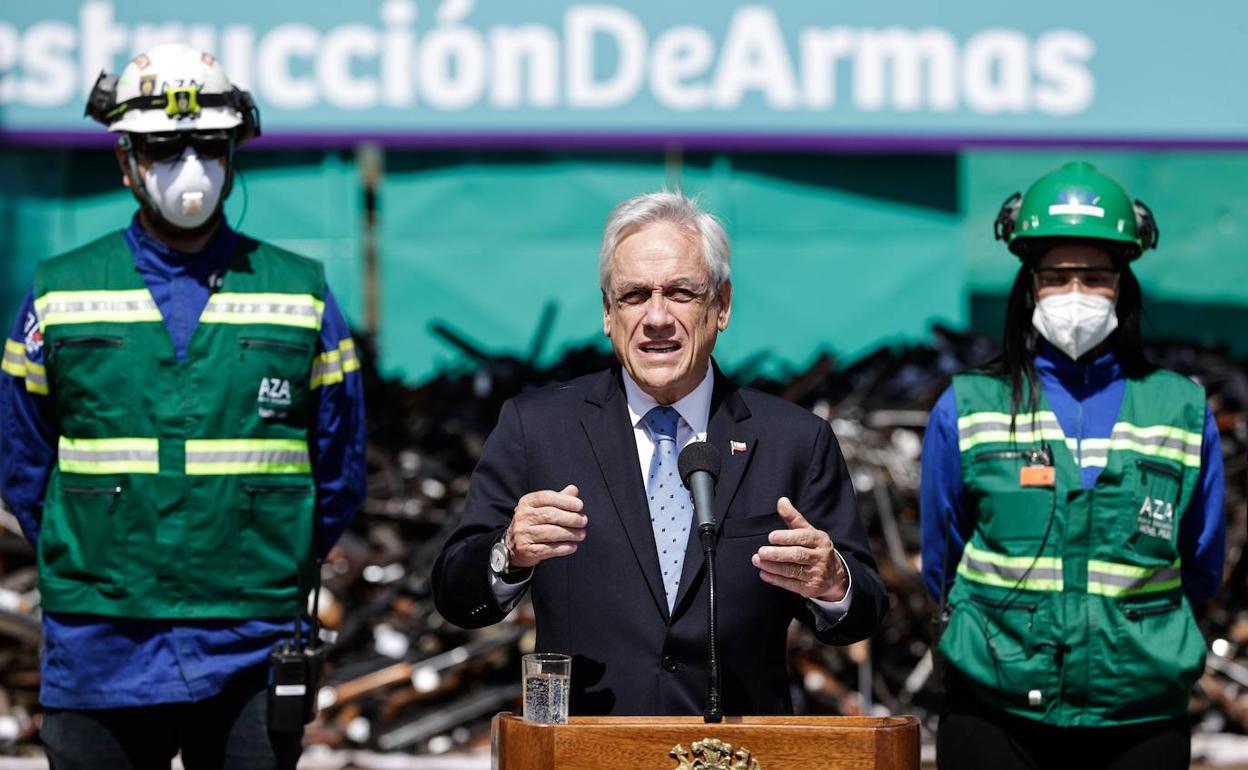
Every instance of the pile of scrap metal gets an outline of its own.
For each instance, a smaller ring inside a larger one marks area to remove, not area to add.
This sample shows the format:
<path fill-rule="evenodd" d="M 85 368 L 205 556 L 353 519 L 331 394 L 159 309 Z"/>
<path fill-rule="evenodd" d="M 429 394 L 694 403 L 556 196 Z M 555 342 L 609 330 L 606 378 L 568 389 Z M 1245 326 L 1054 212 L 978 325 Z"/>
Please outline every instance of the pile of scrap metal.
<path fill-rule="evenodd" d="M 362 512 L 324 567 L 320 616 L 331 640 L 320 714 L 307 735 L 309 742 L 334 748 L 439 753 L 485 742 L 492 713 L 518 707 L 518 656 L 533 645 L 531 609 L 524 603 L 504 624 L 471 633 L 449 625 L 433 609 L 427 576 L 443 539 L 456 519 L 476 460 L 505 400 L 527 389 L 599 369 L 611 363 L 609 351 L 593 346 L 569 350 L 550 366 L 539 365 L 543 330 L 526 356 L 494 355 L 441 323 L 432 330 L 462 354 L 462 365 L 415 389 L 378 375 L 368 344 L 363 345 L 369 414 L 369 496 Z M 933 604 L 919 576 L 918 465 L 926 414 L 952 374 L 992 357 L 995 346 L 984 337 L 937 328 L 930 345 L 881 349 L 843 368 L 826 355 L 804 370 L 760 378 L 766 355 L 747 360 L 729 373 L 737 379 L 799 403 L 833 424 L 852 472 L 862 512 L 894 604 L 887 625 L 874 640 L 845 648 L 827 648 L 796 627 L 790 640 L 797 706 L 809 713 L 917 713 L 931 725 L 940 696 L 932 679 L 928 643 Z M 1222 434 L 1227 470 L 1228 561 L 1226 587 L 1215 601 L 1200 610 L 1201 623 L 1212 642 L 1208 670 L 1191 704 L 1202 730 L 1248 732 L 1248 560 L 1244 554 L 1248 439 L 1248 371 L 1215 351 L 1175 343 L 1151 349 L 1157 362 L 1195 377 L 1208 388 Z M 38 599 L 32 558 L 11 517 L 6 517 L 0 541 L 0 751 L 19 751 L 32 740 L 37 720 Z"/>

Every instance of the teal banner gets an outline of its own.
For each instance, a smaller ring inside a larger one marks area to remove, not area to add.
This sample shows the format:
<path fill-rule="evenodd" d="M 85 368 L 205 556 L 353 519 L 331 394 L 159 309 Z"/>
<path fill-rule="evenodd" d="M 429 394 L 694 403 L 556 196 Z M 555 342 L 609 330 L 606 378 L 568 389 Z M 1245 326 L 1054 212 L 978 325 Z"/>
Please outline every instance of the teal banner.
<path fill-rule="evenodd" d="M 216 54 L 236 83 L 255 92 L 271 144 L 321 144 L 369 138 L 416 146 L 557 145 L 803 147 L 942 149 L 995 144 L 1099 144 L 1248 147 L 1248 100 L 1237 96 L 1248 67 L 1248 6 L 1240 0 L 1217 0 L 1147 7 L 1128 1 L 1047 0 L 1039 3 L 901 1 L 892 3 L 802 2 L 743 3 L 706 0 L 605 2 L 471 0 L 292 3 L 219 0 L 209 3 L 126 1 L 7 3 L 0 19 L 0 134 L 11 142 L 99 141 L 100 129 L 82 117 L 84 98 L 101 69 L 116 72 L 137 52 L 163 41 L 183 40 Z"/>

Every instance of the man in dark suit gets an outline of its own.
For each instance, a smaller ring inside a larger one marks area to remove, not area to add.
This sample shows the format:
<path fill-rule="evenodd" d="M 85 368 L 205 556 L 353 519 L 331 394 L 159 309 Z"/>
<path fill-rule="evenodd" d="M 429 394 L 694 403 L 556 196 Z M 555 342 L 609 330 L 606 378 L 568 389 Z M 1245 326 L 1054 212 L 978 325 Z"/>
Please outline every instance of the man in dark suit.
<path fill-rule="evenodd" d="M 723 456 L 716 497 L 719 642 L 725 714 L 791 713 L 785 652 L 788 625 L 795 618 L 811 627 L 824 643 L 847 644 L 874 634 L 889 603 L 858 519 L 847 469 L 829 423 L 788 402 L 732 384 L 710 360 L 714 342 L 732 315 L 728 240 L 719 222 L 682 194 L 661 192 L 620 203 L 608 219 L 600 255 L 604 326 L 621 366 L 507 401 L 473 476 L 461 522 L 449 539 L 433 570 L 436 607 L 449 621 L 468 628 L 496 623 L 530 590 L 537 619 L 537 650 L 572 654 L 572 714 L 701 714 L 706 688 L 707 580 L 690 500 L 674 470 L 679 448 L 694 440 L 708 440 Z"/>

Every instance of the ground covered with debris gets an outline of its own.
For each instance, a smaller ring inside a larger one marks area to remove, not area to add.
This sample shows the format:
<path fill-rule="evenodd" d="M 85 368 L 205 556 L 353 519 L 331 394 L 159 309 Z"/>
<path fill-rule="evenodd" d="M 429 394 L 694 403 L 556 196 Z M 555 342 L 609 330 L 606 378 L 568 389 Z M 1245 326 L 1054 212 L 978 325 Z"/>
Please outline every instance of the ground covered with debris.
<path fill-rule="evenodd" d="M 379 375 L 367 344 L 362 345 L 369 410 L 369 496 L 359 516 L 324 566 L 320 617 L 331 637 L 328 676 L 320 695 L 321 713 L 307 732 L 307 767 L 486 767 L 446 756 L 486 745 L 491 715 L 519 706 L 519 655 L 533 647 L 533 622 L 527 603 L 498 627 L 468 632 L 447 624 L 433 609 L 428 577 L 441 544 L 458 517 L 473 466 L 505 400 L 525 390 L 601 369 L 612 362 L 609 352 L 594 345 L 568 351 L 549 367 L 520 357 L 490 354 L 437 324 L 434 330 L 463 354 L 462 363 L 415 389 Z M 728 375 L 802 405 L 833 424 L 853 476 L 858 503 L 894 607 L 885 626 L 873 640 L 842 648 L 825 647 L 796 625 L 789 640 L 794 702 L 800 714 L 917 714 L 932 729 L 940 697 L 932 681 L 928 643 L 933 604 L 919 576 L 918 464 L 927 412 L 954 373 L 991 358 L 995 346 L 985 337 L 936 328 L 932 344 L 884 348 L 847 365 L 821 355 L 808 368 L 778 377 L 758 377 L 762 359 L 747 360 Z M 1211 646 L 1207 670 L 1191 700 L 1190 715 L 1198 737 L 1198 756 L 1223 765 L 1248 761 L 1241 737 L 1248 733 L 1248 564 L 1244 554 L 1248 452 L 1248 367 L 1213 350 L 1175 343 L 1150 346 L 1153 361 L 1188 375 L 1206 386 L 1221 431 L 1227 478 L 1228 551 L 1224 587 L 1216 599 L 1197 613 Z M 0 754 L 18 763 L 38 755 L 39 601 L 33 556 L 11 515 L 0 510 Z M 410 764 L 386 764 L 385 756 L 411 758 Z"/>

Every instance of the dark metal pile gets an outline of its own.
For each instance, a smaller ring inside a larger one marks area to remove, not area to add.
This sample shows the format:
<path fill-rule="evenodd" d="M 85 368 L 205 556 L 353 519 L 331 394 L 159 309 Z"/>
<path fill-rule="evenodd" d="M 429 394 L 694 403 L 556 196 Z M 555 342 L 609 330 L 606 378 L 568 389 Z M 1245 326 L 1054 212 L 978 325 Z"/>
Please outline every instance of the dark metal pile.
<path fill-rule="evenodd" d="M 378 375 L 368 344 L 362 345 L 369 412 L 369 494 L 364 509 L 325 566 L 320 616 L 333 638 L 320 716 L 309 732 L 309 741 L 336 747 L 438 753 L 484 741 L 492 713 L 518 707 L 518 654 L 532 648 L 532 619 L 526 603 L 500 626 L 468 633 L 444 622 L 433 609 L 427 577 L 442 541 L 457 517 L 474 464 L 505 400 L 529 388 L 599 370 L 612 362 L 608 351 L 594 345 L 568 351 L 552 366 L 537 366 L 549 313 L 528 356 L 495 355 L 439 323 L 432 330 L 462 354 L 463 365 L 416 389 Z M 779 380 L 755 377 L 762 356 L 738 366 L 729 376 L 805 406 L 832 423 L 853 474 L 860 507 L 894 605 L 886 626 L 874 640 L 841 649 L 822 646 L 800 628 L 790 638 L 796 704 L 804 712 L 855 714 L 911 712 L 930 720 L 937 703 L 927 651 L 932 603 L 919 576 L 918 461 L 927 412 L 954 373 L 992 357 L 994 345 L 984 337 L 937 328 L 932 345 L 884 348 L 843 368 L 827 355 Z M 1176 343 L 1152 347 L 1154 361 L 1199 379 L 1209 391 L 1222 434 L 1227 473 L 1228 556 L 1226 588 L 1199 616 L 1213 647 L 1208 670 L 1191 704 L 1203 730 L 1248 732 L 1248 561 L 1244 554 L 1248 391 L 1248 371 L 1217 352 Z M 0 514 L 0 746 L 16 752 L 32 740 L 37 712 L 38 602 L 32 558 L 11 517 Z"/>

